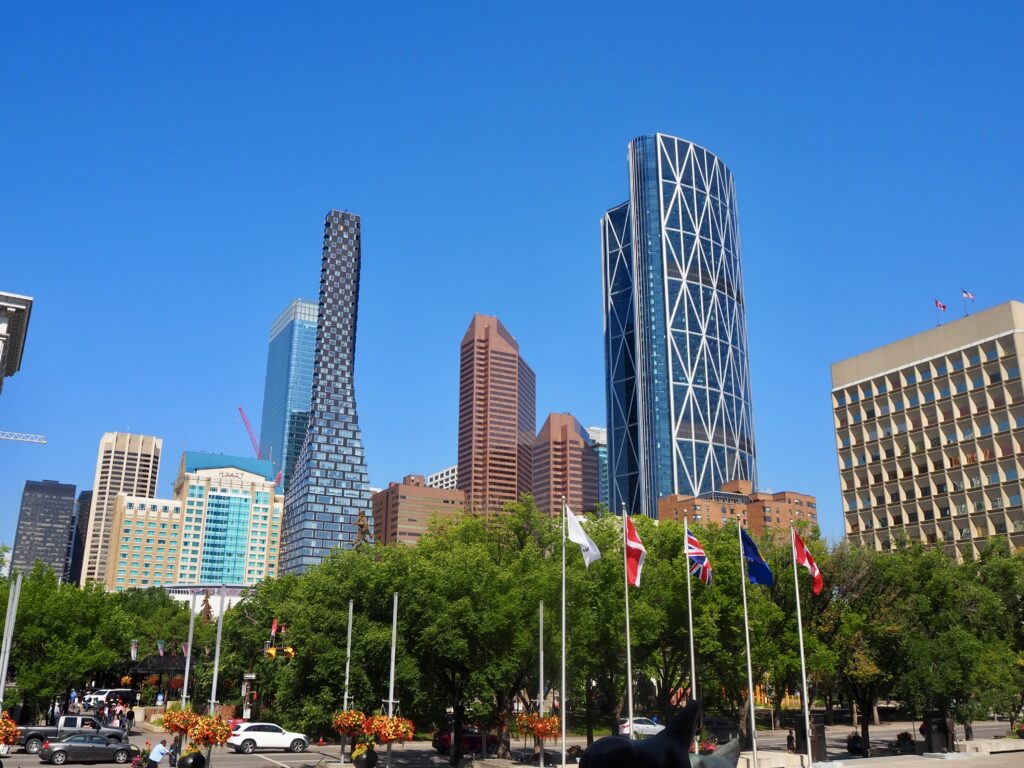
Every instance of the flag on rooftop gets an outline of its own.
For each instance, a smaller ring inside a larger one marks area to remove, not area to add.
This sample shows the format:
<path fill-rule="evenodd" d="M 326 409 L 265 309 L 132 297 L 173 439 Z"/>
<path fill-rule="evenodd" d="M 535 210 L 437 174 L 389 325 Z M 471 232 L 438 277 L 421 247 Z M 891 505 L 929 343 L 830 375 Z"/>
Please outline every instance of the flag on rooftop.
<path fill-rule="evenodd" d="M 934 304 L 936 308 L 944 312 L 945 312 L 947 308 L 946 304 L 943 303 L 937 299 L 935 299 Z"/>
<path fill-rule="evenodd" d="M 962 299 L 975 300 L 975 296 L 970 292 L 965 289 L 962 289 Z"/>

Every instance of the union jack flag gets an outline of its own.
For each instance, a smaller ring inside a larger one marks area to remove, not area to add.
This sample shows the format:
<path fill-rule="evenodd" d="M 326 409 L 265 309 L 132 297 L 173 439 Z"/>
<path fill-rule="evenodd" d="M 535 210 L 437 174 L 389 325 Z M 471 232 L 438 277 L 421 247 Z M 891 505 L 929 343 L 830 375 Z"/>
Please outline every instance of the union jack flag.
<path fill-rule="evenodd" d="M 697 577 L 706 585 L 710 586 L 712 582 L 712 567 L 709 559 L 697 538 L 693 534 L 688 534 L 686 546 L 686 553 L 690 563 L 689 572 L 692 575 Z"/>

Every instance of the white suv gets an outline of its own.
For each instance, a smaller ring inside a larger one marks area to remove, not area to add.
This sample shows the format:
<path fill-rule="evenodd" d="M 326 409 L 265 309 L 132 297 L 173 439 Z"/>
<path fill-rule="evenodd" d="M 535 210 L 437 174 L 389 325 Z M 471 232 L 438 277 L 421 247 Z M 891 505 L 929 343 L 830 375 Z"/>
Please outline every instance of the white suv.
<path fill-rule="evenodd" d="M 237 752 L 250 754 L 259 749 L 281 749 L 292 752 L 302 752 L 307 749 L 309 741 L 305 735 L 298 733 L 286 731 L 276 724 L 269 723 L 249 722 L 236 725 L 231 736 L 226 743 Z"/>

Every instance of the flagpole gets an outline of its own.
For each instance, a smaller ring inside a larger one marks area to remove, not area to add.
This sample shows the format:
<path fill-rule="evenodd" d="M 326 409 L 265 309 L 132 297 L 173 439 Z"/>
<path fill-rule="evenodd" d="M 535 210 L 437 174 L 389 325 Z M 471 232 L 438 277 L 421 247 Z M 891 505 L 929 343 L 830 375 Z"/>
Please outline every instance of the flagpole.
<path fill-rule="evenodd" d="M 748 699 L 750 707 L 750 717 L 752 748 L 753 757 L 752 762 L 753 768 L 758 767 L 756 736 L 756 718 L 752 670 L 746 590 L 745 586 L 747 578 L 743 548 L 742 531 L 742 522 L 737 517 L 738 537 L 740 546 L 741 580 L 742 597 L 744 612 L 744 623 L 746 650 L 746 657 L 748 677 Z"/>
<path fill-rule="evenodd" d="M 791 524 L 791 543 L 798 624 L 798 632 L 801 663 L 802 685 L 802 700 L 804 711 L 808 757 L 808 766 L 812 761 L 811 732 L 809 710 L 809 693 L 807 683 L 805 655 L 803 637 L 799 582 L 797 571 L 795 531 Z"/>
<path fill-rule="evenodd" d="M 348 606 L 348 625 L 347 634 L 346 657 L 344 689 L 343 700 L 343 710 L 348 710 L 350 668 L 352 633 L 353 609 L 354 599 L 350 599 Z M 345 760 L 345 746 L 346 738 L 343 732 L 341 738 L 340 763 L 344 764 Z"/>
<path fill-rule="evenodd" d="M 188 696 L 188 687 L 191 668 L 191 660 L 193 641 L 195 618 L 195 605 L 197 593 L 193 592 L 191 597 L 190 606 L 190 619 L 188 637 L 188 644 L 186 656 L 186 663 L 182 691 L 182 697 L 181 706 L 182 710 L 186 709 Z"/>
<path fill-rule="evenodd" d="M 685 573 L 687 588 L 688 617 L 691 684 L 691 700 L 697 699 L 697 689 L 695 667 L 695 652 L 693 626 L 692 603 L 692 592 L 690 568 L 690 563 L 688 551 L 688 541 L 689 537 L 688 522 L 688 518 L 684 516 L 684 551 Z"/>
<path fill-rule="evenodd" d="M 561 672 L 559 713 L 561 720 L 561 763 L 563 768 L 566 764 L 566 634 L 566 519 L 568 511 L 564 495 L 562 501 L 562 557 L 561 588 Z"/>
<path fill-rule="evenodd" d="M 544 629 L 544 603 L 542 599 L 539 604 L 539 668 L 538 691 L 538 716 L 543 719 L 544 703 L 544 645 L 543 641 Z M 538 739 L 539 743 L 539 768 L 543 768 L 544 764 L 544 742 L 542 737 Z"/>
<path fill-rule="evenodd" d="M 631 646 L 629 599 L 628 552 L 626 507 L 623 501 L 622 506 L 623 545 L 624 564 L 625 611 L 626 625 L 627 690 L 628 696 L 628 715 L 629 739 L 633 741 L 634 719 L 632 677 Z"/>

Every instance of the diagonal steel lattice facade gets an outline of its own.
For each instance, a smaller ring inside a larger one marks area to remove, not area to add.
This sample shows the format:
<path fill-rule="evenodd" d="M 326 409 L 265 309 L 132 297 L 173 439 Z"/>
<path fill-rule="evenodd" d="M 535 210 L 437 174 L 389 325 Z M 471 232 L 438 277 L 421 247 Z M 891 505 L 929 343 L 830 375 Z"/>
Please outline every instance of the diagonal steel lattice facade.
<path fill-rule="evenodd" d="M 657 500 L 672 493 L 695 495 L 716 490 L 725 482 L 741 479 L 756 483 L 756 462 L 735 187 L 731 172 L 713 153 L 688 141 L 663 134 L 635 138 L 629 145 L 630 200 L 606 212 L 601 223 L 609 462 L 609 506 L 617 513 L 624 504 L 629 513 L 657 517 Z"/>

